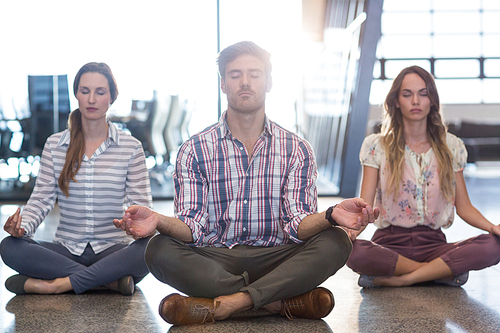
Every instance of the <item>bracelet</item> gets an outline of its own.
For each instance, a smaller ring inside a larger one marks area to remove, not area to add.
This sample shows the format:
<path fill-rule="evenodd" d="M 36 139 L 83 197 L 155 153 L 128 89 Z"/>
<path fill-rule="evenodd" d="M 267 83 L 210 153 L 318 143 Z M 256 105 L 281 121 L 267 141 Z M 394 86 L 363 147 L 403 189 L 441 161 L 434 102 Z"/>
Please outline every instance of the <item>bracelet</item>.
<path fill-rule="evenodd" d="M 339 226 L 339 224 L 333 219 L 331 215 L 334 209 L 336 208 L 337 204 L 335 205 L 330 207 L 326 210 L 326 214 L 325 218 L 329 221 L 328 222 L 334 226 Z"/>

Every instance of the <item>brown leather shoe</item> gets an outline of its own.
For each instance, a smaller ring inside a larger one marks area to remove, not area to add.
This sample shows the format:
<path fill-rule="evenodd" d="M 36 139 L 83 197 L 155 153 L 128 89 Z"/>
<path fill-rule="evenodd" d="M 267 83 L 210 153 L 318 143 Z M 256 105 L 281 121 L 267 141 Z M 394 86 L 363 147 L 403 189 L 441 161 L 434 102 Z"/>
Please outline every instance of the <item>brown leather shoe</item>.
<path fill-rule="evenodd" d="M 320 319 L 328 315 L 332 310 L 335 304 L 333 295 L 327 288 L 319 287 L 301 295 L 282 300 L 281 315 L 286 315 L 289 319 L 293 319 L 293 317 L 312 319 Z"/>
<path fill-rule="evenodd" d="M 175 293 L 167 296 L 160 302 L 159 311 L 160 316 L 167 322 L 174 325 L 183 325 L 196 324 L 211 323 L 215 322 L 214 315 L 214 310 L 221 304 L 217 301 L 215 305 L 213 299 L 181 296 L 181 295 Z"/>

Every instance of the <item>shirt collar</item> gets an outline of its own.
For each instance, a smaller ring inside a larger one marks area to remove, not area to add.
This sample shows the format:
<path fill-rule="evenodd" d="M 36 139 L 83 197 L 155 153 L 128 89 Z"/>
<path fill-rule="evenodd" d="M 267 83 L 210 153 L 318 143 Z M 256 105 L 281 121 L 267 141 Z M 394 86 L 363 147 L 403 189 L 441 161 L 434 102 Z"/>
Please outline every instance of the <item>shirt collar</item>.
<path fill-rule="evenodd" d="M 112 141 L 116 143 L 118 146 L 119 142 L 119 135 L 118 130 L 114 124 L 111 121 L 107 120 L 108 125 L 109 127 L 108 134 L 108 138 Z"/>
<path fill-rule="evenodd" d="M 231 135 L 231 132 L 228 126 L 226 118 L 227 116 L 227 111 L 224 111 L 224 112 L 220 118 L 218 124 L 221 130 L 221 135 L 222 137 L 226 137 L 227 135 Z M 274 123 L 265 115 L 264 135 L 265 134 L 267 134 L 271 136 L 274 134 Z"/>
<path fill-rule="evenodd" d="M 110 141 L 117 143 L 115 144 L 119 144 L 119 135 L 118 131 L 116 127 L 111 121 L 107 120 L 108 128 L 109 126 L 108 133 L 108 138 L 105 140 L 112 140 Z M 58 143 L 58 146 L 69 145 L 70 141 L 70 137 L 71 137 L 69 129 L 66 129 L 63 133 Z"/>

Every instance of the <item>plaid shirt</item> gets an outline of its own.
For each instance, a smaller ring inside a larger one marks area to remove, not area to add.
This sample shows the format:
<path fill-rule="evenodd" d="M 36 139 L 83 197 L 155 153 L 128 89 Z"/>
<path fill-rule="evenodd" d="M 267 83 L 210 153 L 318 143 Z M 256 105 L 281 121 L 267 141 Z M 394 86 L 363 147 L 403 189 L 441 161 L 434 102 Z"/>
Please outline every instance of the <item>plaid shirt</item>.
<path fill-rule="evenodd" d="M 174 176 L 175 194 L 174 204 L 176 217 L 184 221 L 193 231 L 194 246 L 231 247 L 238 245 L 264 246 L 268 247 L 283 245 L 290 242 L 301 243 L 297 235 L 299 224 L 303 218 L 317 211 L 317 192 L 316 185 L 317 171 L 314 153 L 307 141 L 275 124 L 266 117 L 264 130 L 254 146 L 253 155 L 249 157 L 243 144 L 232 135 L 227 125 L 224 114 L 218 123 L 193 136 L 182 145 L 178 154 Z"/>

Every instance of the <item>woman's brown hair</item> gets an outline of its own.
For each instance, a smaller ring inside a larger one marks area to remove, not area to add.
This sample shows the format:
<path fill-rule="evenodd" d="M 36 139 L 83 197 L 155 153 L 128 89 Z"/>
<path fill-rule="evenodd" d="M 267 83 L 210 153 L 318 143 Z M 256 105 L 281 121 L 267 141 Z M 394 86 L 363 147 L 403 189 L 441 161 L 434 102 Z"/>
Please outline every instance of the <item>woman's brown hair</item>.
<path fill-rule="evenodd" d="M 81 165 L 85 149 L 85 141 L 82 129 L 82 124 L 81 113 L 79 109 L 75 109 L 70 115 L 68 122 L 68 127 L 70 131 L 70 141 L 66 155 L 65 163 L 61 172 L 58 182 L 59 187 L 64 194 L 68 197 L 69 195 L 69 181 L 72 180 L 76 182 L 75 177 Z M 109 85 L 111 100 L 111 104 L 115 101 L 118 95 L 118 88 L 114 77 L 109 66 L 103 63 L 90 62 L 81 67 L 75 77 L 73 88 L 74 95 L 77 96 L 80 80 L 83 74 L 88 73 L 99 73 L 106 77 Z"/>
<path fill-rule="evenodd" d="M 446 143 L 446 134 L 447 130 L 440 112 L 440 106 L 439 97 L 433 76 L 421 67 L 417 66 L 411 66 L 402 70 L 394 80 L 390 90 L 385 100 L 384 106 L 385 110 L 381 129 L 382 137 L 381 141 L 384 147 L 389 164 L 391 175 L 389 179 L 389 192 L 396 192 L 400 190 L 402 180 L 404 165 L 405 148 L 404 125 L 401 111 L 397 104 L 403 79 L 407 74 L 414 73 L 418 75 L 422 78 L 426 85 L 428 96 L 431 102 L 431 108 L 427 120 L 427 131 L 431 142 L 431 146 L 438 162 L 438 168 L 441 191 L 448 201 L 452 201 L 454 196 L 453 181 L 454 183 L 453 162 L 452 155 Z"/>

